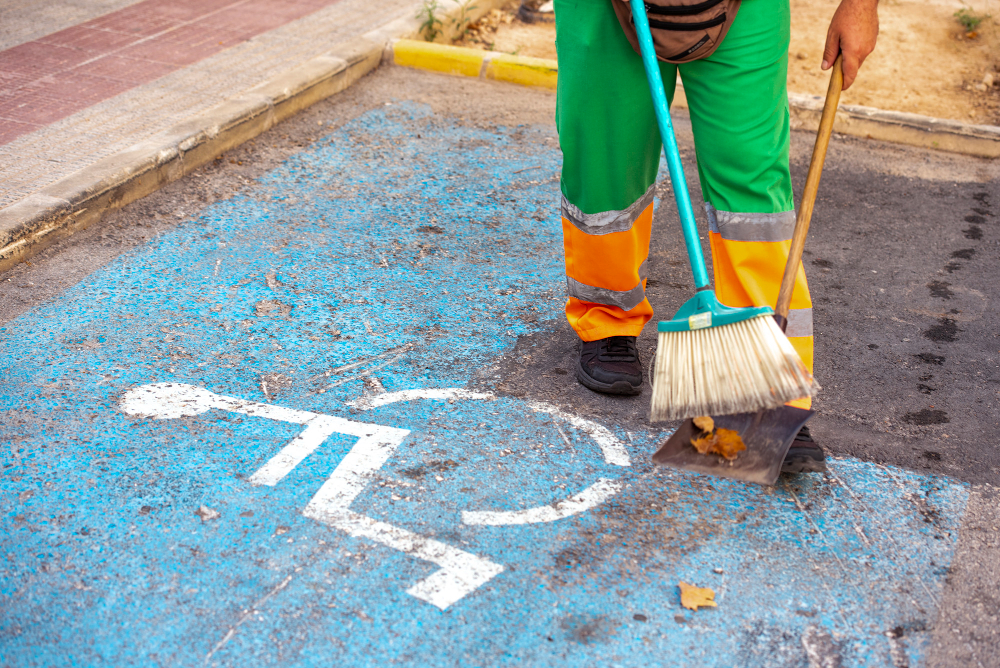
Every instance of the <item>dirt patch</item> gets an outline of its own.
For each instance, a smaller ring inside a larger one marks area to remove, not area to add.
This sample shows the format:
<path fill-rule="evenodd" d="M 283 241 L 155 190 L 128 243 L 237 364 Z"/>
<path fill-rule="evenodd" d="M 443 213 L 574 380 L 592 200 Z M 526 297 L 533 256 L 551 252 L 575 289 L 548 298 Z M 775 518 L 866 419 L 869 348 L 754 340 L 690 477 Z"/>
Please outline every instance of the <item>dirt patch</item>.
<path fill-rule="evenodd" d="M 878 45 L 863 67 L 856 84 L 843 95 L 842 102 L 986 124 L 1000 124 L 1000 88 L 991 85 L 986 91 L 975 90 L 987 72 L 996 74 L 1000 63 L 1000 28 L 993 18 L 987 18 L 978 26 L 976 38 L 968 38 L 954 15 L 964 4 L 950 0 L 884 2 L 879 6 L 880 30 Z M 789 89 L 799 93 L 824 94 L 829 75 L 819 69 L 828 22 L 838 4 L 837 0 L 792 0 L 792 35 L 790 48 Z M 990 14 L 987 1 L 977 0 L 973 6 L 979 15 Z M 994 7 L 993 16 L 1000 17 Z"/>
<path fill-rule="evenodd" d="M 551 22 L 526 22 L 517 16 L 520 0 L 510 3 L 501 9 L 494 9 L 477 22 L 471 25 L 461 40 L 456 42 L 457 45 L 541 58 L 556 59 L 555 38 L 555 24 Z"/>
<path fill-rule="evenodd" d="M 1000 125 L 1000 4 L 995 0 L 974 0 L 971 5 L 955 0 L 902 0 L 880 4 L 880 35 L 877 49 L 865 63 L 860 78 L 843 96 L 842 102 L 983 124 Z M 792 35 L 789 53 L 789 90 L 799 93 L 825 95 L 829 74 L 819 69 L 828 24 L 840 0 L 791 0 L 792 18 Z M 527 23 L 517 18 L 518 1 L 500 10 L 494 10 L 468 30 L 460 45 L 540 58 L 556 58 L 554 23 Z M 982 19 L 971 38 L 955 17 L 955 13 L 964 8 Z M 996 80 L 994 85 L 986 86 L 983 78 L 989 73 Z"/>

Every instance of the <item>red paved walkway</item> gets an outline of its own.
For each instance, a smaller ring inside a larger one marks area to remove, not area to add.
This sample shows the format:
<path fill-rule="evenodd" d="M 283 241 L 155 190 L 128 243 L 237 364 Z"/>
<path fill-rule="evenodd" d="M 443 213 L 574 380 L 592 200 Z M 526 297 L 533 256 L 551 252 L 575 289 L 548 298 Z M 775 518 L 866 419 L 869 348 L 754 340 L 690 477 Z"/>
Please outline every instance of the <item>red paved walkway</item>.
<path fill-rule="evenodd" d="M 129 7 L 0 52 L 0 145 L 134 87 L 156 79 L 258 35 L 310 14 L 339 0 L 146 0 Z"/>

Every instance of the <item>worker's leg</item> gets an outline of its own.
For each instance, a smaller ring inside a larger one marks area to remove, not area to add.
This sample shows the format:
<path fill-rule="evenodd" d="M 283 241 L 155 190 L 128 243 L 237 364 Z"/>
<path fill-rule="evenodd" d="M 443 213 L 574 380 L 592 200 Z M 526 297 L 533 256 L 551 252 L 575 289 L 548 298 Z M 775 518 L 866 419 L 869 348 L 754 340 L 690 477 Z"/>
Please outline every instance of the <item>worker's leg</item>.
<path fill-rule="evenodd" d="M 570 324 L 585 343 L 615 336 L 637 336 L 653 314 L 644 292 L 653 206 L 653 186 L 658 170 L 661 145 L 642 62 L 626 39 L 609 0 L 556 0 L 555 6 L 559 68 L 556 120 L 563 155 L 562 186 L 562 218 L 569 299 L 565 310 Z M 672 96 L 677 70 L 667 63 L 662 68 L 668 96 Z"/>
<path fill-rule="evenodd" d="M 700 179 L 708 213 L 716 293 L 723 304 L 736 307 L 775 305 L 789 249 L 795 220 L 789 165 L 789 114 L 786 88 L 790 14 L 788 0 L 754 0 L 742 3 L 737 16 L 721 47 L 708 58 L 679 66 L 691 113 Z M 789 339 L 811 372 L 813 365 L 812 305 L 804 272 L 800 269 L 792 299 L 787 331 Z M 809 408 L 810 400 L 799 400 L 792 404 Z"/>

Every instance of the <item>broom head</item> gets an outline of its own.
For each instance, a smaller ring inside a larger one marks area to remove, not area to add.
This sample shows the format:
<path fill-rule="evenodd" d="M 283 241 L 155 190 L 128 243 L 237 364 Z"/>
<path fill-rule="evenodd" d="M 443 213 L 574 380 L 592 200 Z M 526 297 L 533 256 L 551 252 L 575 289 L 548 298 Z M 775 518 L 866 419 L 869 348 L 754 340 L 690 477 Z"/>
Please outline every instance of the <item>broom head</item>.
<path fill-rule="evenodd" d="M 659 335 L 653 383 L 650 421 L 675 420 L 706 415 L 727 415 L 780 407 L 789 401 L 812 396 L 820 389 L 777 323 L 771 307 L 732 308 L 721 305 L 711 290 L 705 289 L 683 305 L 672 320 L 659 322 Z"/>

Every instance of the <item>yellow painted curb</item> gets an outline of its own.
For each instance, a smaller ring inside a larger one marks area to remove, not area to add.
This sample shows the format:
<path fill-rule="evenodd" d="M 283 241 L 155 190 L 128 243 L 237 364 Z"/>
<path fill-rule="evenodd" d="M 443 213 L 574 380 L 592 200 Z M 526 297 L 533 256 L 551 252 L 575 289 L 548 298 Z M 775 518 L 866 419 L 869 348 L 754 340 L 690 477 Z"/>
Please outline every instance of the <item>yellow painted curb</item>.
<path fill-rule="evenodd" d="M 397 65 L 452 74 L 483 78 L 529 86 L 555 89 L 558 71 L 557 60 L 520 56 L 414 40 L 401 40 L 392 43 L 393 62 Z"/>
<path fill-rule="evenodd" d="M 398 40 L 393 43 L 393 62 L 397 65 L 466 76 L 477 77 L 481 75 L 484 61 L 491 52 L 468 48 L 457 47 L 417 40 Z"/>
<path fill-rule="evenodd" d="M 557 84 L 558 66 L 556 60 L 502 54 L 495 57 L 488 58 L 485 71 L 485 78 L 528 86 L 555 89 Z"/>

